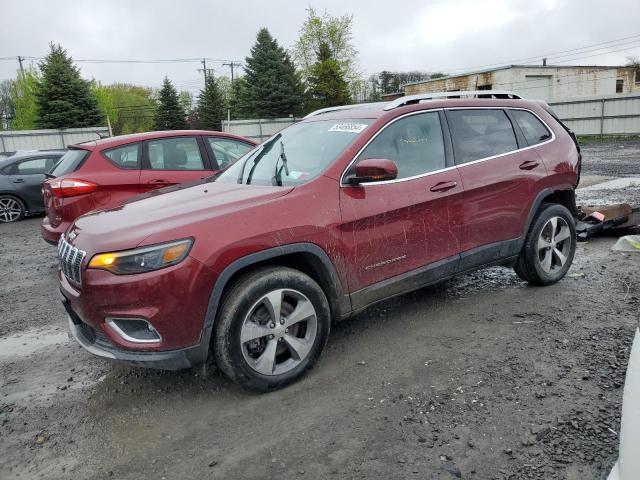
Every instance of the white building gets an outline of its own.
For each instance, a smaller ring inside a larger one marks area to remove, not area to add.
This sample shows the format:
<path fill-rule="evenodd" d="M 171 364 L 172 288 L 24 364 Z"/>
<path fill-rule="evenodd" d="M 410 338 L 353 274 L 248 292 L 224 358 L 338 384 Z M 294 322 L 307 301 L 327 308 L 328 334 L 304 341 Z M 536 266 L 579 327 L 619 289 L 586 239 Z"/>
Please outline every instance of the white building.
<path fill-rule="evenodd" d="M 635 67 L 626 66 L 583 66 L 512 65 L 508 66 L 448 76 L 441 78 L 411 83 L 404 85 L 404 95 L 447 91 L 492 89 L 513 91 L 525 98 L 551 101 L 640 92 L 640 70 Z"/>

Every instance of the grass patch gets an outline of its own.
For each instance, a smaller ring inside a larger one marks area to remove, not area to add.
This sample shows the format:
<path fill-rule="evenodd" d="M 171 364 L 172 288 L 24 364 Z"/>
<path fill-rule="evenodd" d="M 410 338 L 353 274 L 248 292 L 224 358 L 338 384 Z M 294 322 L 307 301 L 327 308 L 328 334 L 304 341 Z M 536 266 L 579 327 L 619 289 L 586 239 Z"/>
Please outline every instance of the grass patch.
<path fill-rule="evenodd" d="M 576 136 L 580 145 L 584 144 L 603 143 L 620 141 L 631 142 L 640 142 L 640 135 L 606 135 L 602 136 L 598 135 L 590 135 L 586 136 Z"/>

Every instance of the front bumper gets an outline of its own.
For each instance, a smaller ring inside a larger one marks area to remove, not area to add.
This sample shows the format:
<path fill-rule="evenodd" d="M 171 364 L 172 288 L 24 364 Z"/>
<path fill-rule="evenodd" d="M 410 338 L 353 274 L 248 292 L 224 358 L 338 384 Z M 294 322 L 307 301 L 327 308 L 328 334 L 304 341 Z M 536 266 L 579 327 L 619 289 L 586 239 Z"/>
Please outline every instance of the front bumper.
<path fill-rule="evenodd" d="M 71 333 L 81 345 L 95 355 L 123 361 L 134 365 L 173 370 L 191 367 L 206 360 L 209 349 L 209 337 L 203 334 L 208 303 L 215 276 L 209 269 L 190 256 L 179 264 L 159 270 L 136 275 L 115 275 L 107 271 L 82 268 L 82 285 L 70 281 L 62 271 L 58 271 L 62 301 L 70 320 Z M 127 320 L 143 320 L 150 324 L 159 336 L 159 341 L 148 343 L 139 342 L 125 335 L 111 324 L 112 319 Z"/>
<path fill-rule="evenodd" d="M 70 333 L 81 346 L 90 353 L 99 357 L 119 361 L 133 366 L 169 370 L 176 370 L 185 369 L 203 363 L 206 359 L 208 351 L 204 345 L 198 345 L 183 349 L 168 351 L 150 352 L 146 351 L 140 352 L 123 350 L 117 347 L 98 329 L 84 323 L 72 309 L 64 298 L 63 304 L 67 313 Z"/>

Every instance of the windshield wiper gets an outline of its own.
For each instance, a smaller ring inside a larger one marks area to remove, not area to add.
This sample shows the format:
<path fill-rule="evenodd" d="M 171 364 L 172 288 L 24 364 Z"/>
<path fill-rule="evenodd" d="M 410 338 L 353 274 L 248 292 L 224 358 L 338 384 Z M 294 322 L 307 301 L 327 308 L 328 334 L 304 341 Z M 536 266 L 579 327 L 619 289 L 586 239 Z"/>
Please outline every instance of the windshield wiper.
<path fill-rule="evenodd" d="M 277 186 L 282 186 L 282 180 L 281 175 L 283 167 L 286 175 L 286 177 L 290 175 L 288 167 L 287 158 L 285 152 L 284 145 L 282 141 L 280 141 L 280 145 L 281 151 L 279 156 L 275 163 L 274 176 L 275 181 Z M 282 160 L 282 167 L 278 170 L 278 160 Z"/>
<path fill-rule="evenodd" d="M 270 140 L 262 144 L 262 149 L 257 155 L 254 160 L 254 164 L 252 166 L 247 178 L 246 185 L 250 184 L 252 177 L 257 165 L 260 161 L 271 149 L 276 140 L 281 137 L 281 134 L 278 134 Z M 251 157 L 248 157 L 244 162 L 238 179 L 238 183 L 242 183 L 245 168 L 247 163 Z"/>

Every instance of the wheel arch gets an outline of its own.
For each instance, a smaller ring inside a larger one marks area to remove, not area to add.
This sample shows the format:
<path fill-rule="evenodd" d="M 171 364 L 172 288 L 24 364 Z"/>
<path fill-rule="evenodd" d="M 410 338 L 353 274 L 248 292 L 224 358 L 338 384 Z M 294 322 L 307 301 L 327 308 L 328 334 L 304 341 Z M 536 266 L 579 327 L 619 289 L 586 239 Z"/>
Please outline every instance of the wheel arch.
<path fill-rule="evenodd" d="M 343 318 L 351 312 L 351 305 L 348 293 L 341 282 L 334 265 L 325 251 L 316 244 L 308 243 L 295 243 L 267 249 L 237 259 L 228 265 L 220 274 L 216 280 L 210 296 L 201 337 L 201 346 L 209 346 L 219 307 L 225 291 L 236 278 L 258 267 L 273 265 L 289 267 L 304 273 L 316 281 L 325 293 L 330 306 L 332 318 Z"/>
<path fill-rule="evenodd" d="M 524 227 L 521 237 L 523 244 L 530 227 L 541 207 L 545 203 L 551 203 L 563 205 L 570 211 L 572 215 L 576 216 L 578 212 L 577 209 L 575 197 L 575 190 L 571 188 L 553 190 L 549 188 L 545 188 L 536 196 L 532 204 L 526 221 Z"/>

